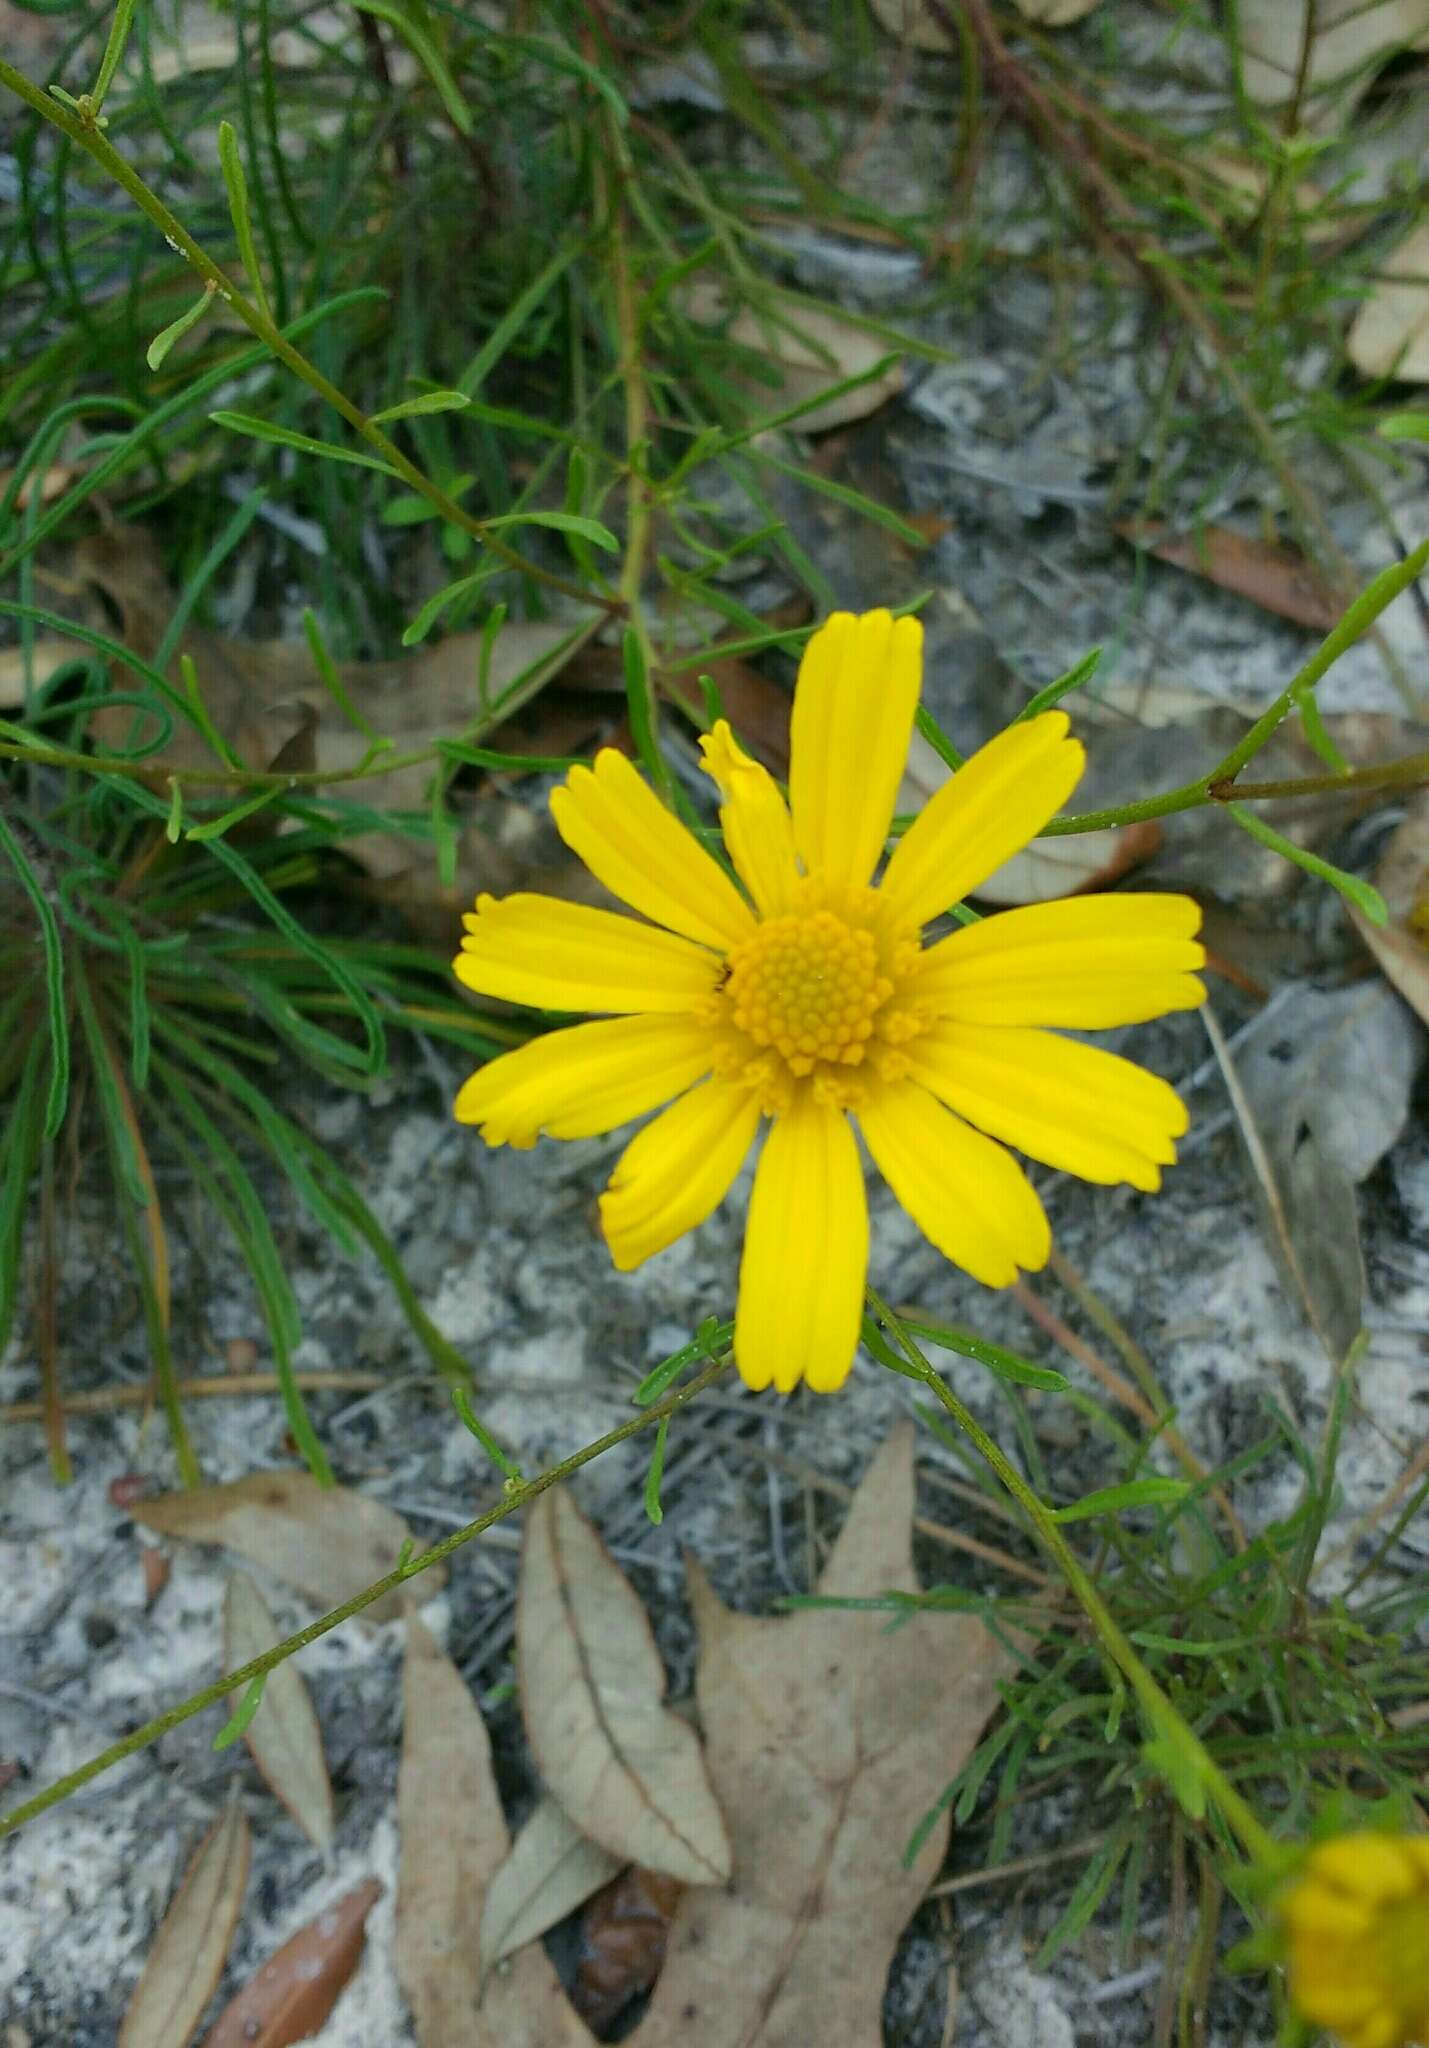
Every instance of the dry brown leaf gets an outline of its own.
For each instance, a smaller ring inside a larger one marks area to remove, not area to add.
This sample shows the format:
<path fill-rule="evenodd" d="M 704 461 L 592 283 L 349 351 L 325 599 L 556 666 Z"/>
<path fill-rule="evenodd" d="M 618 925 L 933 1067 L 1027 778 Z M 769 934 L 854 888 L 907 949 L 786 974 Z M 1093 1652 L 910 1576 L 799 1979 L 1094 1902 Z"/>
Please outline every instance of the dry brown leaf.
<path fill-rule="evenodd" d="M 223 1545 L 327 1605 L 335 1605 L 354 1596 L 393 1568 L 410 1534 L 406 1521 L 394 1511 L 346 1488 L 324 1488 L 305 1470 L 278 1470 L 252 1474 L 239 1481 L 133 1502 L 129 1513 L 145 1527 L 192 1541 Z M 401 1588 L 395 1588 L 363 1612 L 368 1621 L 388 1620 L 401 1611 Z M 444 1578 L 443 1566 L 435 1565 L 424 1577 L 424 1590 L 435 1593 Z"/>
<path fill-rule="evenodd" d="M 245 1731 L 245 1740 L 266 1783 L 312 1842 L 325 1849 L 333 1832 L 333 1800 L 318 1720 L 305 1682 L 290 1658 L 267 1673 L 261 1705 Z M 281 1634 L 257 1586 L 247 1574 L 236 1571 L 229 1580 L 224 1603 L 224 1670 L 235 1670 L 273 1647 Z"/>
<path fill-rule="evenodd" d="M 367 1916 L 384 1891 L 380 1880 L 372 1877 L 321 1912 L 282 1947 L 228 2005 L 206 2037 L 202 2048 L 284 2048 L 311 2039 L 323 2026 L 362 1956 Z"/>
<path fill-rule="evenodd" d="M 1136 521 L 1116 525 L 1117 534 L 1168 563 L 1203 576 L 1221 588 L 1245 597 L 1261 608 L 1317 631 L 1327 631 L 1337 622 L 1341 610 L 1321 591 L 1303 557 L 1292 550 L 1271 546 L 1215 524 L 1183 536 L 1163 527 L 1148 527 Z"/>
<path fill-rule="evenodd" d="M 948 1816 L 934 1824 L 910 1869 L 902 1861 L 915 1827 L 968 1757 L 999 1700 L 996 1683 L 1012 1669 L 1010 1657 L 975 1616 L 915 1615 L 892 1632 L 883 1613 L 809 1610 L 778 1618 L 754 1618 L 726 1610 L 697 1566 L 691 1566 L 691 1589 L 700 1636 L 698 1696 L 712 1774 L 736 1842 L 734 1878 L 724 1890 L 691 1889 L 680 1904 L 648 2015 L 633 2039 L 647 2048 L 880 2048 L 882 2002 L 891 1952 L 944 1855 Z M 883 1446 L 864 1477 L 820 1582 L 821 1593 L 857 1597 L 918 1588 L 912 1564 L 913 1437 L 905 1424 Z"/>
<path fill-rule="evenodd" d="M 576 1977 L 572 1995 L 577 2012 L 598 2032 L 606 2030 L 634 1998 L 650 1988 L 663 1966 L 671 1921 L 686 1888 L 677 1880 L 657 1872 L 631 1867 L 614 1879 L 593 1899 L 582 1917 Z"/>
<path fill-rule="evenodd" d="M 1375 878 L 1391 917 L 1387 927 L 1375 927 L 1354 905 L 1348 906 L 1357 928 L 1387 979 L 1427 1024 L 1429 1020 L 1429 793 L 1420 793 L 1388 842 Z"/>
<path fill-rule="evenodd" d="M 557 1801 L 546 1795 L 533 1810 L 488 1886 L 481 1924 L 480 1938 L 483 1966 L 488 1969 L 509 1954 L 535 1940 L 584 1903 L 619 1871 L 619 1859 L 581 1833 Z"/>
<path fill-rule="evenodd" d="M 517 1660 L 524 1722 L 542 1777 L 578 1827 L 623 1860 L 665 1872 L 693 1885 L 721 1884 L 732 1869 L 729 1840 L 694 1730 L 665 1707 L 666 1674 L 643 1607 L 596 1531 L 564 1490 L 552 1487 L 528 1511 L 518 1591 Z"/>
<path fill-rule="evenodd" d="M 683 312 L 698 326 L 717 327 L 721 338 L 760 355 L 768 365 L 773 381 L 742 375 L 736 365 L 729 374 L 750 398 L 757 413 L 767 417 L 810 400 L 829 387 L 866 372 L 895 353 L 888 341 L 834 312 L 798 302 L 780 303 L 776 297 L 757 311 L 746 304 L 733 311 L 720 287 L 702 280 L 689 287 L 682 299 Z M 904 387 L 904 367 L 896 355 L 880 375 L 803 413 L 792 425 L 801 433 L 819 433 L 869 416 Z"/>
<path fill-rule="evenodd" d="M 1406 382 L 1429 383 L 1429 222 L 1422 222 L 1384 258 L 1379 277 L 1360 306 L 1348 333 L 1347 348 L 1351 360 L 1363 374 L 1376 377 L 1392 376 Z"/>
<path fill-rule="evenodd" d="M 412 2012 L 419 2048 L 594 2048 L 593 2037 L 575 2015 L 543 1950 L 534 1944 L 509 1957 L 483 1985 L 479 1935 L 488 1886 L 508 1856 L 510 1841 L 491 1769 L 489 1741 L 481 1715 L 457 1670 L 416 1617 L 408 1617 L 404 1681 L 404 1734 L 397 1793 L 401 1841 L 396 1946 L 397 1970 Z"/>
<path fill-rule="evenodd" d="M 242 1809 L 231 1803 L 197 1850 L 155 1936 L 120 2030 L 117 2048 L 186 2048 L 222 1973 L 243 1900 L 250 1860 L 250 1832 Z"/>
<path fill-rule="evenodd" d="M 1314 27 L 1301 100 L 1301 122 L 1306 128 L 1337 127 L 1367 88 L 1378 66 L 1406 47 L 1422 48 L 1429 44 L 1429 0 L 1331 0 L 1238 0 L 1237 15 L 1242 73 L 1246 94 L 1259 105 L 1279 106 L 1291 100 L 1301 68 L 1307 17 L 1312 6 Z"/>

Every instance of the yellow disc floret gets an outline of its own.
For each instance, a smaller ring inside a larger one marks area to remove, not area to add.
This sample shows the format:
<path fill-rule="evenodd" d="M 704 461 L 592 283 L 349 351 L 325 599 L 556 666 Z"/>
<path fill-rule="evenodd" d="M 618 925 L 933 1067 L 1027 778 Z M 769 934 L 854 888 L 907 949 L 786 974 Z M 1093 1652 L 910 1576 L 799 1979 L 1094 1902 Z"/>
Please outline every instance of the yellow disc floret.
<path fill-rule="evenodd" d="M 872 932 L 853 927 L 826 908 L 808 914 L 779 917 L 763 922 L 752 937 L 730 954 L 727 992 L 736 1025 L 760 1046 L 778 1051 L 795 1077 L 811 1074 L 817 1062 L 861 1063 L 879 1010 L 892 992 L 892 983 L 878 974 L 878 945 Z"/>
<path fill-rule="evenodd" d="M 1429 1837 L 1364 1833 L 1341 1836 L 1313 1848 L 1297 1880 L 1278 1906 L 1287 1938 L 1287 1973 L 1292 2000 L 1306 2019 L 1330 2028 L 1351 2048 L 1396 2048 L 1429 2040 Z"/>

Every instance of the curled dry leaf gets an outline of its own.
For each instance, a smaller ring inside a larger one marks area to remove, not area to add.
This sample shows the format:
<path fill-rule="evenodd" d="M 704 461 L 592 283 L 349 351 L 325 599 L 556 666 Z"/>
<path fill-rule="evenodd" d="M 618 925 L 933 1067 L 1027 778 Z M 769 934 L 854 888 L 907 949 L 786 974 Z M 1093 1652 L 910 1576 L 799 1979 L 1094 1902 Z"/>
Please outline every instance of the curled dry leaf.
<path fill-rule="evenodd" d="M 357 1966 L 364 1947 L 366 1918 L 384 1890 L 379 1879 L 370 1878 L 320 1913 L 278 1950 L 229 2004 L 206 2037 L 202 2048 L 283 2048 L 311 2039 L 323 2026 Z"/>
<path fill-rule="evenodd" d="M 1361 303 L 1348 333 L 1347 348 L 1351 361 L 1365 375 L 1429 384 L 1429 222 L 1420 222 L 1384 259 L 1376 282 Z"/>
<path fill-rule="evenodd" d="M 546 1783 L 578 1826 L 618 1857 L 698 1885 L 722 1884 L 731 1872 L 731 1847 L 694 1730 L 665 1707 L 666 1676 L 644 1609 L 593 1527 L 561 1488 L 551 1488 L 528 1511 L 517 1603 L 517 1656 L 523 1715 L 530 1743 Z"/>
<path fill-rule="evenodd" d="M 231 1803 L 197 1850 L 157 1933 L 120 2029 L 117 2048 L 186 2048 L 222 1973 L 243 1900 L 250 1860 L 250 1832 L 241 1808 Z"/>
<path fill-rule="evenodd" d="M 940 1815 L 908 1868 L 903 1859 L 915 1828 L 965 1761 L 999 1703 L 998 1684 L 1012 1659 L 975 1616 L 914 1615 L 891 1632 L 886 1614 L 819 1609 L 768 1619 L 726 1610 L 698 1568 L 691 1567 L 691 1591 L 700 1637 L 698 1695 L 711 1772 L 735 1840 L 735 1868 L 728 1887 L 690 1889 L 677 1910 L 663 1971 L 636 2041 L 648 2048 L 880 2048 L 883 1991 L 894 1946 L 943 1856 L 950 1820 Z M 820 1583 L 821 1593 L 854 1598 L 917 1588 L 910 1552 L 914 1496 L 912 1431 L 903 1425 L 878 1452 L 858 1490 Z"/>
<path fill-rule="evenodd" d="M 620 1874 L 593 1899 L 582 1918 L 573 2001 L 578 2012 L 595 2030 L 604 2032 L 634 1998 L 650 1988 L 663 1965 L 672 1917 L 686 1887 L 664 1874 L 632 1867 Z"/>
<path fill-rule="evenodd" d="M 823 390 L 869 371 L 895 353 L 888 341 L 832 311 L 773 296 L 757 310 L 746 305 L 732 311 L 720 287 L 702 280 L 689 287 L 682 299 L 683 310 L 696 325 L 717 328 L 721 338 L 764 357 L 770 373 L 769 380 L 732 373 L 761 415 L 769 416 L 817 398 Z M 895 359 L 875 378 L 809 409 L 791 424 L 800 432 L 822 432 L 868 416 L 904 387 L 903 363 Z"/>
<path fill-rule="evenodd" d="M 509 1837 L 491 1769 L 490 1746 L 483 1720 L 460 1675 L 415 1616 L 408 1618 L 403 1694 L 405 1726 L 397 1796 L 401 1838 L 396 1947 L 396 1967 L 413 2016 L 419 2048 L 594 2048 L 593 2037 L 572 2011 L 545 1952 L 534 1944 L 507 1958 L 484 1983 L 479 1937 L 488 1888 L 509 1854 Z"/>
<path fill-rule="evenodd" d="M 311 1841 L 321 1849 L 330 1842 L 333 1829 L 333 1800 L 318 1722 L 305 1681 L 290 1658 L 267 1673 L 261 1705 L 245 1731 L 245 1740 L 266 1783 Z M 240 1571 L 230 1578 L 224 1604 L 224 1669 L 233 1670 L 271 1649 L 281 1634 L 256 1584 Z"/>
<path fill-rule="evenodd" d="M 196 1542 L 222 1544 L 328 1606 L 340 1604 L 392 1570 L 411 1531 L 396 1511 L 347 1489 L 322 1487 L 306 1470 L 278 1470 L 253 1474 L 237 1482 L 146 1499 L 131 1505 L 133 1519 L 158 1532 Z M 363 1612 L 367 1620 L 386 1621 L 401 1611 L 402 1590 L 395 1588 Z M 435 1592 L 444 1578 L 439 1564 L 424 1576 L 423 1592 Z"/>
<path fill-rule="evenodd" d="M 488 1970 L 504 1957 L 538 1938 L 610 1882 L 619 1868 L 619 1859 L 581 1833 L 557 1801 L 547 1795 L 535 1807 L 488 1886 L 481 1924 L 480 1942 L 483 1965 Z"/>

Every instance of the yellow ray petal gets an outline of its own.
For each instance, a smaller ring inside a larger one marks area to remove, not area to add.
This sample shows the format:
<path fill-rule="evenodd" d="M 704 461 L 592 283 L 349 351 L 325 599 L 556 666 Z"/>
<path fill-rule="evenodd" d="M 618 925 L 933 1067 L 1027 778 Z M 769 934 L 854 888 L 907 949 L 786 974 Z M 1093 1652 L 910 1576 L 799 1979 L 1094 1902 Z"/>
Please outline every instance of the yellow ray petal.
<path fill-rule="evenodd" d="M 549 798 L 552 815 L 563 840 L 614 895 L 656 922 L 686 937 L 726 951 L 749 935 L 755 924 L 751 912 L 722 868 L 660 801 L 630 761 L 613 747 L 598 752 L 592 769 L 577 766 Z"/>
<path fill-rule="evenodd" d="M 688 941 L 608 911 L 524 892 L 499 899 L 485 894 L 477 899 L 476 912 L 465 916 L 466 935 L 452 969 L 462 984 L 482 995 L 536 1007 L 569 1011 L 640 1012 L 692 1012 L 714 991 L 722 963 L 717 955 Z"/>
<path fill-rule="evenodd" d="M 617 1163 L 600 1204 L 602 1227 L 617 1267 L 629 1271 L 704 1221 L 727 1193 L 752 1144 L 760 1116 L 757 1102 L 749 1090 L 715 1079 L 690 1090 L 636 1135 Z"/>
<path fill-rule="evenodd" d="M 877 1166 L 899 1202 L 941 1253 L 989 1287 L 1012 1284 L 1020 1269 L 1037 1270 L 1050 1253 L 1050 1231 L 1039 1199 L 1008 1152 L 955 1116 L 921 1086 L 911 1081 L 877 1087 L 859 1112 L 860 1127 Z"/>
<path fill-rule="evenodd" d="M 933 795 L 893 852 L 879 891 L 894 921 L 905 927 L 918 928 L 971 893 L 1008 858 L 1028 844 L 1061 807 L 1081 776 L 1085 756 L 1079 742 L 1069 739 L 1067 714 L 1053 710 L 1025 723 L 1012 726 L 984 745 Z"/>
<path fill-rule="evenodd" d="M 950 1108 L 983 1131 L 1039 1161 L 1097 1183 L 1127 1182 L 1148 1192 L 1160 1186 L 1160 1166 L 1175 1161 L 1174 1139 L 1184 1133 L 1189 1119 L 1180 1098 L 1166 1082 L 1121 1057 L 1047 1031 L 1013 1028 L 993 1029 L 944 1021 L 908 1046 L 912 1074 Z"/>
<path fill-rule="evenodd" d="M 758 1164 L 747 1222 L 735 1324 L 735 1358 L 744 1381 L 757 1391 L 773 1384 L 779 1392 L 789 1392 L 802 1380 L 819 1393 L 837 1389 L 850 1370 L 858 1343 L 868 1252 L 867 1204 L 857 1145 L 845 1116 L 801 1089 L 790 1110 L 775 1121 Z"/>
<path fill-rule="evenodd" d="M 792 716 L 790 792 L 795 844 L 807 870 L 823 873 L 837 888 L 859 888 L 869 882 L 886 841 L 906 758 L 921 681 L 923 628 L 914 618 L 895 620 L 885 609 L 861 616 L 836 612 L 808 642 L 797 680 Z"/>
<path fill-rule="evenodd" d="M 1317 1846 L 1310 1859 L 1307 1873 L 1317 1884 L 1335 1887 L 1353 1899 L 1381 1904 L 1406 1898 L 1415 1890 L 1418 1876 L 1415 1863 L 1395 1837 L 1362 1830 L 1334 1838 Z"/>
<path fill-rule="evenodd" d="M 917 983 L 918 1001 L 963 1023 L 985 1025 L 1049 1025 L 1075 1029 L 1098 1029 L 1136 1022 L 1200 1004 L 1206 992 L 1194 971 L 1204 965 L 1204 949 L 1194 937 L 1200 922 L 1200 907 L 1185 895 L 1149 894 L 1078 897 L 1009 911 L 963 928 L 927 949 Z"/>
<path fill-rule="evenodd" d="M 740 748 L 728 723 L 722 720 L 700 741 L 704 771 L 717 782 L 724 800 L 719 812 L 724 840 L 736 870 L 762 916 L 776 916 L 790 909 L 799 873 L 789 812 L 777 785 L 765 769 Z"/>
<path fill-rule="evenodd" d="M 609 1131 L 662 1104 L 710 1071 L 709 1028 L 694 1018 L 659 1014 L 623 1017 L 578 1025 L 546 1034 L 476 1070 L 459 1091 L 453 1111 L 458 1121 L 479 1125 L 488 1145 L 531 1146 L 540 1134 L 560 1139 L 582 1138 Z"/>

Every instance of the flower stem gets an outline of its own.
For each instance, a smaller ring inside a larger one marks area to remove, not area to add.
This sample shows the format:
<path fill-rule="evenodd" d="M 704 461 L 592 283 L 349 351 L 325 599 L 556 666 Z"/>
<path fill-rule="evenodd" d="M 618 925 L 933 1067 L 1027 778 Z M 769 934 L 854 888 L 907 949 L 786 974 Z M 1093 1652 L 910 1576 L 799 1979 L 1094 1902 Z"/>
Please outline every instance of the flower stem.
<path fill-rule="evenodd" d="M 1160 1687 L 1120 1628 L 1051 1513 L 938 1372 L 896 1316 L 869 1287 L 868 1300 L 872 1312 L 896 1340 L 913 1369 L 913 1376 L 921 1380 L 961 1429 L 1026 1514 L 1090 1620 L 1107 1659 L 1117 1667 L 1134 1692 L 1155 1735 L 1174 1749 L 1188 1774 L 1195 1777 L 1235 1831 L 1249 1856 L 1258 1863 L 1273 1863 L 1280 1855 L 1277 1844 Z"/>

